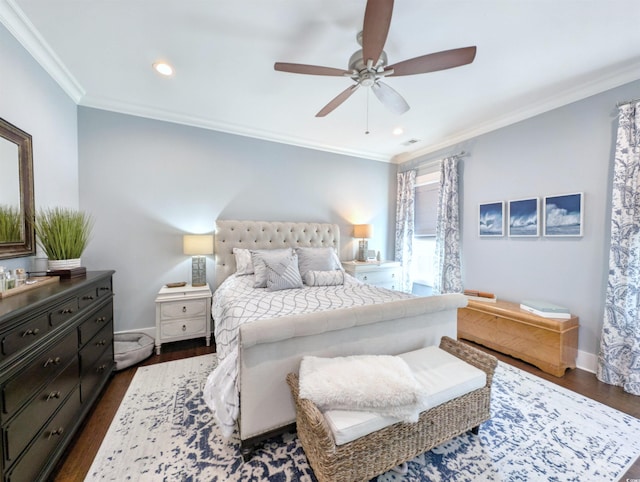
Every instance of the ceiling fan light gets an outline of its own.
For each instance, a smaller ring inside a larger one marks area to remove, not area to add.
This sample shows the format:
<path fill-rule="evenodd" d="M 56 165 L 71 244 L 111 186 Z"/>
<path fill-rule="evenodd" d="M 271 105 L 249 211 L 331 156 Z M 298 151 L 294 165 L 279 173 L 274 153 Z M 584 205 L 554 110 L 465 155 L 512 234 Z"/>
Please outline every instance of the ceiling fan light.
<path fill-rule="evenodd" d="M 174 71 L 173 67 L 169 64 L 165 62 L 155 62 L 153 65 L 154 70 L 160 74 L 164 76 L 169 76 L 173 75 Z"/>

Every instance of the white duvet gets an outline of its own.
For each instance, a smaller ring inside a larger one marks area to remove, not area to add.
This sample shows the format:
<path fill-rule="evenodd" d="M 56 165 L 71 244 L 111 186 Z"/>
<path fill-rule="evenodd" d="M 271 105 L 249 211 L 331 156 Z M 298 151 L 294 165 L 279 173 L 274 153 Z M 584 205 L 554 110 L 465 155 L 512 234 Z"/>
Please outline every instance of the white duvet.
<path fill-rule="evenodd" d="M 233 433 L 239 411 L 238 370 L 238 344 L 239 326 L 245 323 L 291 315 L 381 303 L 408 298 L 412 295 L 364 284 L 345 274 L 345 284 L 337 286 L 309 287 L 271 292 L 264 288 L 253 288 L 254 275 L 237 276 L 233 275 L 223 282 L 215 292 L 212 301 L 212 311 L 215 325 L 214 330 L 218 365 L 208 377 L 203 392 L 205 401 L 213 413 L 224 436 L 228 437 Z"/>

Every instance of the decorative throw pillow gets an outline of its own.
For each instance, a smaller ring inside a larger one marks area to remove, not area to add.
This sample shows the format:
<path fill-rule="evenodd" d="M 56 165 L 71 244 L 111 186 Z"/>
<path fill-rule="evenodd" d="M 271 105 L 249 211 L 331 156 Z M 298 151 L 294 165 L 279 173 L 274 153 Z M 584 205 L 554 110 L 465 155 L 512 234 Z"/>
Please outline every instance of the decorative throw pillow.
<path fill-rule="evenodd" d="M 273 264 L 282 259 L 293 254 L 293 250 L 290 248 L 281 248 L 283 249 L 263 250 L 250 250 L 254 269 L 255 280 L 254 281 L 254 288 L 265 288 L 267 285 L 267 267 L 266 262 Z"/>
<path fill-rule="evenodd" d="M 251 253 L 249 249 L 233 248 L 233 253 L 235 258 L 237 270 L 236 268 L 236 275 L 248 275 L 254 273 L 254 269 L 252 261 Z"/>
<path fill-rule="evenodd" d="M 303 280 L 306 280 L 306 275 L 309 270 L 318 271 L 341 270 L 342 266 L 334 249 L 330 247 L 322 248 L 305 247 L 307 248 L 296 248 L 296 253 L 298 256 L 298 260 L 299 270 Z"/>
<path fill-rule="evenodd" d="M 267 273 L 267 291 L 276 291 L 280 290 L 302 288 L 303 284 L 298 268 L 298 256 L 294 253 L 274 262 L 266 261 Z"/>
<path fill-rule="evenodd" d="M 335 270 L 323 271 L 319 271 L 311 270 L 307 272 L 304 278 L 304 283 L 308 286 L 335 286 L 344 284 L 344 272 L 341 270 Z"/>

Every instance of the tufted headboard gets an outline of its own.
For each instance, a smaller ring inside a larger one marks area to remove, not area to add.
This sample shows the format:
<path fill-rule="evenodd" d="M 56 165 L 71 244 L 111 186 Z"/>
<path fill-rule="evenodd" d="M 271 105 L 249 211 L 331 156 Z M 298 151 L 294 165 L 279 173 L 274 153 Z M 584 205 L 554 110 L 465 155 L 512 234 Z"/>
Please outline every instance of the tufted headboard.
<path fill-rule="evenodd" d="M 288 247 L 334 247 L 339 254 L 340 233 L 338 225 L 325 223 L 268 222 L 262 221 L 251 221 L 217 220 L 214 245 L 215 255 L 215 289 L 229 276 L 237 271 L 233 251 L 234 247 L 249 249 L 272 249 Z"/>

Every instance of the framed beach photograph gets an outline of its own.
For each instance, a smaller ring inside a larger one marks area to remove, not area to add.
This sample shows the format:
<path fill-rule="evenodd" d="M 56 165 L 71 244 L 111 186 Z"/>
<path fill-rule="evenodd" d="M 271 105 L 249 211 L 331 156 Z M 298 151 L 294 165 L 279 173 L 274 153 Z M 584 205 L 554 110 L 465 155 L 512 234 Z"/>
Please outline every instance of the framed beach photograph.
<path fill-rule="evenodd" d="M 500 237 L 504 235 L 505 203 L 503 200 L 498 202 L 484 203 L 479 205 L 479 236 L 484 237 Z"/>
<path fill-rule="evenodd" d="M 547 196 L 544 199 L 544 236 L 563 236 L 578 237 L 583 235 L 583 193 L 574 193 L 570 194 Z"/>
<path fill-rule="evenodd" d="M 521 199 L 508 202 L 508 237 L 538 237 L 540 233 L 539 198 L 535 197 L 533 198 Z"/>

